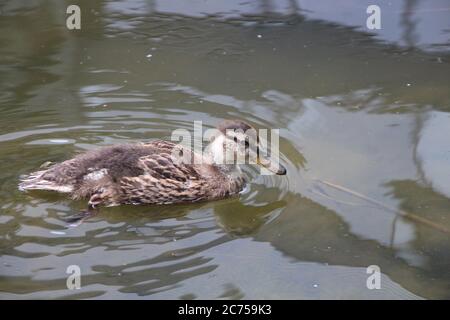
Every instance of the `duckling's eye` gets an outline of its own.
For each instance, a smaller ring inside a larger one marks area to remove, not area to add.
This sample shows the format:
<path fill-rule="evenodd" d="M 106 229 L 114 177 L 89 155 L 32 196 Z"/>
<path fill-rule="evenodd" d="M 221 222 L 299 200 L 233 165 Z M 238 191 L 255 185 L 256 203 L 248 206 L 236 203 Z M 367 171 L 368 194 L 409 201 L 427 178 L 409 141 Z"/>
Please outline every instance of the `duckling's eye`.
<path fill-rule="evenodd" d="M 234 142 L 237 143 L 238 141 L 237 137 L 234 137 Z"/>

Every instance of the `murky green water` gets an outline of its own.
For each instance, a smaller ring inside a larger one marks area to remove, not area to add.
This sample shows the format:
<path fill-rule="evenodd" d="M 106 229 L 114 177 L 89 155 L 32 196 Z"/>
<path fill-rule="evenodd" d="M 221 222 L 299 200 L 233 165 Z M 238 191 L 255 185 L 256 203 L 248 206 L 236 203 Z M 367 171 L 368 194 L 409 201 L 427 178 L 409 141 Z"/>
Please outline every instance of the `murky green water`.
<path fill-rule="evenodd" d="M 330 299 L 417 298 L 450 299 L 450 235 L 422 223 L 400 217 L 384 206 L 408 212 L 450 229 L 450 54 L 431 53 L 384 44 L 356 30 L 292 15 L 271 17 L 258 15 L 224 20 L 211 16 L 193 17 L 157 12 L 151 2 L 129 1 L 125 5 L 112 1 L 82 1 L 82 31 L 70 31 L 65 28 L 65 5 L 57 1 L 37 1 L 38 6 L 6 1 L 0 19 L 0 298 L 245 298 Z M 46 161 L 62 161 L 81 151 L 105 145 L 158 138 L 168 139 L 175 128 L 193 129 L 193 120 L 200 120 L 209 128 L 224 118 L 241 118 L 259 127 L 280 128 L 282 160 L 288 171 L 287 177 L 260 176 L 250 169 L 251 184 L 239 198 L 201 204 L 163 207 L 129 206 L 102 209 L 101 214 L 76 227 L 68 227 L 64 219 L 87 205 L 56 194 L 25 194 L 16 190 L 19 176 L 37 168 Z M 382 274 L 380 291 L 366 288 L 368 265 L 379 265 Z M 81 290 L 67 290 L 67 266 L 81 266 Z M 382 203 L 383 207 L 320 182 L 329 181 Z"/>

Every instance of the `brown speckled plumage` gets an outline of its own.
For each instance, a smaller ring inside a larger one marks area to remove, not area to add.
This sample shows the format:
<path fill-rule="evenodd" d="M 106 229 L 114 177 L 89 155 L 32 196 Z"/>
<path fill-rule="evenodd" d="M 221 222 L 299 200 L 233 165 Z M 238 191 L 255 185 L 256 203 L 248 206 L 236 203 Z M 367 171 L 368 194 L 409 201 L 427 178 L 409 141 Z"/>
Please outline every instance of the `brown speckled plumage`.
<path fill-rule="evenodd" d="M 52 166 L 45 170 L 35 172 L 24 178 L 19 186 L 20 190 L 29 190 L 36 189 L 57 191 L 70 193 L 73 199 L 89 198 L 89 204 L 93 206 L 102 205 L 109 206 L 123 204 L 162 204 L 183 203 L 219 199 L 235 194 L 242 190 L 245 181 L 241 176 L 233 180 L 221 173 L 216 166 L 204 163 L 200 165 L 179 163 L 173 160 L 172 152 L 176 144 L 165 141 L 158 140 L 149 143 L 145 143 L 110 146 L 80 154 L 74 158 Z M 183 148 L 184 153 L 193 153 L 188 149 Z"/>

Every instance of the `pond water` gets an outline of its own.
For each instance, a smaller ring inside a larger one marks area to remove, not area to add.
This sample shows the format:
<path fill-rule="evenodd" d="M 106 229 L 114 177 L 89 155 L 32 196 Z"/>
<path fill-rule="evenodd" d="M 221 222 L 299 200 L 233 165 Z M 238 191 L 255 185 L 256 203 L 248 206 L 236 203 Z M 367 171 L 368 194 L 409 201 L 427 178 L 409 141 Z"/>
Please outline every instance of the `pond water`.
<path fill-rule="evenodd" d="M 236 15 L 193 14 L 183 1 L 174 2 L 175 9 L 158 10 L 157 1 L 81 1 L 82 29 L 71 31 L 65 27 L 66 7 L 60 1 L 8 1 L 1 7 L 0 40 L 0 299 L 27 298 L 224 299 L 450 299 L 450 233 L 450 184 L 450 53 L 432 46 L 419 48 L 377 38 L 354 28 L 307 17 L 299 11 L 290 14 L 270 12 Z M 260 128 L 280 128 L 280 152 L 287 176 L 260 176 L 253 168 L 246 168 L 251 182 L 238 198 L 199 204 L 172 206 L 124 206 L 101 209 L 101 213 L 76 227 L 69 227 L 64 219 L 84 209 L 87 201 L 73 201 L 62 195 L 21 193 L 17 188 L 19 177 L 48 161 L 64 161 L 79 152 L 110 144 L 168 138 L 175 128 L 193 129 L 193 121 L 201 121 L 207 129 L 227 118 L 240 118 Z M 425 14 L 447 24 L 447 29 L 438 29 L 442 48 L 448 48 L 450 9 L 438 1 Z M 68 290 L 66 268 L 74 264 L 81 268 L 81 290 Z M 367 289 L 367 266 L 378 265 L 381 271 L 381 289 Z M 429 30 L 430 43 L 437 38 Z"/>

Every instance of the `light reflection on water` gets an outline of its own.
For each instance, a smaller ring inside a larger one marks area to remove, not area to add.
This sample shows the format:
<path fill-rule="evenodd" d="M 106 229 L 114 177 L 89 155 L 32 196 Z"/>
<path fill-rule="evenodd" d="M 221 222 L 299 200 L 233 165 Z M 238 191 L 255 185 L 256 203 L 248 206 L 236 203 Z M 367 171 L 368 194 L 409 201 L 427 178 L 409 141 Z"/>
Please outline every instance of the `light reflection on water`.
<path fill-rule="evenodd" d="M 402 218 L 363 200 L 321 184 L 316 179 L 337 183 L 390 206 L 408 211 L 449 227 L 449 181 L 444 179 L 450 146 L 443 137 L 449 126 L 450 96 L 448 91 L 450 68 L 448 54 L 428 54 L 386 46 L 352 30 L 315 21 L 290 20 L 264 23 L 264 16 L 255 16 L 256 24 L 160 14 L 140 17 L 135 2 L 130 1 L 129 12 L 116 11 L 117 2 L 91 1 L 92 10 L 84 18 L 86 29 L 78 34 L 71 33 L 49 16 L 50 6 L 42 4 L 43 9 L 22 7 L 0 22 L 0 41 L 11 43 L 1 47 L 0 117 L 0 184 L 0 297 L 5 298 L 400 298 L 449 298 L 449 235 Z M 286 177 L 258 176 L 254 168 L 244 168 L 252 182 L 239 197 L 205 204 L 162 207 L 157 206 L 104 208 L 101 214 L 75 228 L 67 227 L 64 218 L 85 208 L 85 203 L 49 193 L 23 194 L 16 189 L 18 177 L 47 161 L 62 161 L 81 151 L 109 144 L 170 137 L 173 128 L 192 129 L 194 119 L 211 128 L 223 118 L 242 118 L 261 128 L 281 128 L 280 152 L 288 173 Z M 82 269 L 82 289 L 74 293 L 66 289 L 66 268 L 75 263 Z M 382 290 L 366 290 L 366 266 L 378 264 L 383 272 Z M 25 12 L 42 18 L 32 20 Z"/>

